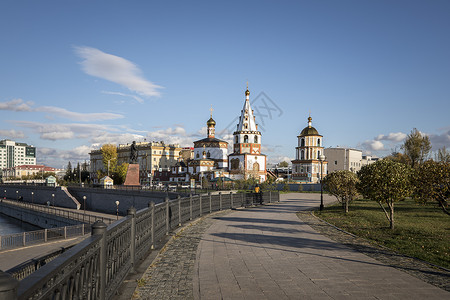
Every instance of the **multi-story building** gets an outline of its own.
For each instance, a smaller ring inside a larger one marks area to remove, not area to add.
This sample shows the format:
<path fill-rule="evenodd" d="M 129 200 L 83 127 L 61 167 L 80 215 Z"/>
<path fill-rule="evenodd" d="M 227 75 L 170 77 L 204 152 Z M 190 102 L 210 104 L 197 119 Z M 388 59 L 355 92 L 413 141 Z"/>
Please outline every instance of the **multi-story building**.
<path fill-rule="evenodd" d="M 45 179 L 44 176 L 45 173 L 52 172 L 56 174 L 60 172 L 64 172 L 64 170 L 62 169 L 58 169 L 50 167 L 43 165 L 19 165 L 21 166 L 17 166 L 10 168 L 3 169 L 3 178 L 7 179 L 8 178 L 22 178 L 26 176 L 32 176 L 39 175 L 43 177 L 40 179 Z"/>
<path fill-rule="evenodd" d="M 0 140 L 0 169 L 11 168 L 21 165 L 36 165 L 36 148 L 30 145 L 9 140 Z"/>
<path fill-rule="evenodd" d="M 179 155 L 182 148 L 177 144 L 166 144 L 162 142 L 140 142 L 136 143 L 138 154 L 137 164 L 139 164 L 140 176 L 140 180 L 142 184 L 149 182 L 154 175 L 156 171 L 160 172 L 167 171 L 178 162 Z M 108 166 L 103 164 L 102 158 L 101 149 L 97 149 L 90 152 L 91 170 L 91 177 L 95 182 L 99 180 L 97 177 L 97 170 L 101 170 L 104 172 L 108 172 Z M 125 144 L 127 145 L 120 144 L 117 148 L 117 165 L 121 165 L 123 163 L 129 163 L 131 148 L 131 144 Z"/>
<path fill-rule="evenodd" d="M 361 164 L 362 158 L 362 151 L 360 150 L 349 148 L 342 148 L 338 147 L 336 148 L 326 148 L 324 151 L 326 157 L 329 163 L 328 168 L 329 173 L 339 170 L 347 170 L 351 171 L 355 173 L 361 169 L 362 163 Z"/>
<path fill-rule="evenodd" d="M 312 119 L 309 115 L 308 120 L 308 126 L 303 129 L 298 137 L 298 145 L 296 148 L 296 159 L 292 161 L 292 177 L 294 180 L 307 182 L 316 183 L 327 174 L 327 167 L 329 159 L 323 157 L 323 136 L 319 134 L 317 130 L 312 125 Z"/>
<path fill-rule="evenodd" d="M 266 155 L 261 153 L 261 133 L 258 129 L 253 111 L 251 107 L 249 99 L 250 93 L 247 86 L 245 93 L 245 100 L 244 104 L 236 131 L 233 134 L 234 138 L 233 153 L 228 156 L 229 175 L 231 179 L 246 179 L 253 177 L 262 182 L 266 180 L 267 173 L 266 170 Z"/>
<path fill-rule="evenodd" d="M 361 166 L 362 167 L 366 165 L 369 165 L 376 162 L 376 161 L 380 160 L 380 158 L 375 156 L 369 155 L 362 155 Z"/>

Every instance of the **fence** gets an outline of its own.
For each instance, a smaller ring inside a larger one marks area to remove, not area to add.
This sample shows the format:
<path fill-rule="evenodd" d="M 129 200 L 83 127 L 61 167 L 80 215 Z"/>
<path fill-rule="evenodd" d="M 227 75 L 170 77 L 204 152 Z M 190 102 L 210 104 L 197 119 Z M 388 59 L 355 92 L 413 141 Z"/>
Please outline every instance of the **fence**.
<path fill-rule="evenodd" d="M 80 224 L 77 225 L 45 229 L 34 231 L 25 232 L 14 234 L 0 236 L 0 250 L 11 249 L 22 247 L 45 242 L 82 236 L 86 233 L 91 231 L 90 224 Z"/>
<path fill-rule="evenodd" d="M 87 214 L 59 208 L 52 206 L 48 206 L 30 203 L 13 200 L 9 199 L 7 200 L 2 200 L 2 205 L 12 205 L 20 207 L 39 212 L 48 214 L 73 220 L 89 224 L 91 224 L 97 220 L 100 220 L 108 224 L 110 224 L 116 221 L 116 219 L 99 216 Z"/>
<path fill-rule="evenodd" d="M 4 287 L 0 287 L 0 297 L 6 299 L 111 299 L 128 273 L 134 271 L 135 263 L 145 257 L 149 251 L 173 229 L 188 221 L 214 211 L 245 206 L 253 204 L 255 197 L 244 194 L 220 193 L 216 195 L 199 195 L 176 199 L 157 204 L 151 202 L 147 208 L 137 211 L 133 208 L 129 209 L 126 217 L 108 226 L 99 220 L 92 225 L 92 235 L 60 256 L 50 262 L 31 275 L 25 278 L 19 283 L 12 279 L 3 281 Z M 267 192 L 262 195 L 262 199 L 266 202 L 279 202 L 279 192 Z"/>

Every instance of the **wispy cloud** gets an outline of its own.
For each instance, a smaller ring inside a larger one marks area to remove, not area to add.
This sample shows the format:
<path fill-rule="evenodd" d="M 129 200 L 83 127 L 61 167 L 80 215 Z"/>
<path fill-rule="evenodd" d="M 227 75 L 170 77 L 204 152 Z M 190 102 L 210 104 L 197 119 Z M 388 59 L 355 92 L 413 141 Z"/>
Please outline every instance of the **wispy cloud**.
<path fill-rule="evenodd" d="M 390 133 L 386 135 L 380 134 L 372 140 L 368 140 L 362 143 L 361 145 L 364 150 L 369 153 L 380 151 L 386 151 L 394 149 L 400 143 L 405 140 L 407 134 L 400 132 Z"/>
<path fill-rule="evenodd" d="M 154 84 L 143 77 L 140 69 L 133 63 L 121 57 L 103 52 L 95 48 L 87 47 L 75 47 L 75 52 L 84 60 L 81 62 L 82 70 L 89 75 L 107 80 L 116 83 L 125 87 L 141 96 L 151 97 L 154 96 L 160 96 L 160 92 L 157 90 L 163 87 Z"/>
<path fill-rule="evenodd" d="M 34 110 L 36 111 L 49 113 L 54 115 L 72 120 L 83 122 L 99 121 L 124 118 L 124 116 L 119 114 L 111 113 L 83 113 L 73 112 L 63 108 L 50 106 L 42 106 L 44 107 L 39 107 Z"/>
<path fill-rule="evenodd" d="M 144 100 L 141 98 L 135 95 L 127 94 L 119 92 L 103 91 L 102 92 L 102 93 L 112 95 L 117 95 L 125 97 L 129 97 L 134 99 L 138 102 L 140 103 L 144 103 Z"/>
<path fill-rule="evenodd" d="M 13 139 L 21 139 L 26 137 L 23 131 L 17 131 L 13 129 L 11 130 L 0 130 L 0 136 L 2 136 Z"/>
<path fill-rule="evenodd" d="M 30 101 L 26 102 L 19 98 L 18 99 L 14 99 L 10 101 L 4 102 L 0 102 L 0 110 L 17 111 L 31 111 L 33 110 L 31 106 L 33 105 L 33 102 Z"/>

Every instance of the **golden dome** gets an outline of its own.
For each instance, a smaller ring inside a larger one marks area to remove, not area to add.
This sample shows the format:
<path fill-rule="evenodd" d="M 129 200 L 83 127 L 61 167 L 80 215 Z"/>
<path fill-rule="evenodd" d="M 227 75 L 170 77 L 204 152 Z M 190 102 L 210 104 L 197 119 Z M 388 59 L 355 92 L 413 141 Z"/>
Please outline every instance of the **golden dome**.
<path fill-rule="evenodd" d="M 215 126 L 216 124 L 215 120 L 211 117 L 207 122 L 207 126 L 210 127 L 211 126 Z"/>
<path fill-rule="evenodd" d="M 250 95 L 250 90 L 249 92 L 248 87 L 246 91 L 245 90 L 245 95 L 248 96 Z"/>

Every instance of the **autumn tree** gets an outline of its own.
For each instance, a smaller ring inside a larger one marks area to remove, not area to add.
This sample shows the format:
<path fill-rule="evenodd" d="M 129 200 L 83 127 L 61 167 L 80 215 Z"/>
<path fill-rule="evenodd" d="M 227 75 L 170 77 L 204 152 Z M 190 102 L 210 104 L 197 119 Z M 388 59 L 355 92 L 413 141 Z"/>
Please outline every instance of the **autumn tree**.
<path fill-rule="evenodd" d="M 435 155 L 435 160 L 439 162 L 443 162 L 450 163 L 450 152 L 447 150 L 445 146 L 442 148 L 438 149 L 437 153 Z"/>
<path fill-rule="evenodd" d="M 114 179 L 114 183 L 119 185 L 124 183 L 125 181 L 129 163 L 122 163 L 121 165 L 117 166 L 113 175 Z"/>
<path fill-rule="evenodd" d="M 390 160 L 380 160 L 372 164 L 362 167 L 358 174 L 359 182 L 357 186 L 360 193 L 366 198 L 377 202 L 384 212 L 386 217 L 390 223 L 390 228 L 394 230 L 394 203 L 399 201 L 412 194 L 412 188 L 411 179 L 412 171 L 410 167 L 404 164 Z M 388 205 L 389 213 L 386 209 L 384 205 Z"/>
<path fill-rule="evenodd" d="M 404 154 L 410 159 L 411 165 L 413 168 L 425 161 L 428 156 L 430 151 L 432 147 L 428 136 L 421 134 L 415 127 L 407 136 L 405 141 L 401 148 L 404 150 Z"/>
<path fill-rule="evenodd" d="M 342 204 L 345 213 L 349 213 L 348 212 L 349 203 L 353 201 L 358 195 L 358 191 L 356 186 L 359 181 L 357 175 L 350 171 L 346 170 L 342 170 L 329 173 L 323 180 L 324 189 L 330 194 L 336 197 L 338 201 Z"/>
<path fill-rule="evenodd" d="M 415 191 L 413 197 L 417 202 L 426 203 L 430 201 L 436 201 L 446 214 L 450 215 L 450 213 L 447 209 L 448 205 L 448 201 L 450 198 L 450 162 L 436 162 L 432 160 L 428 160 L 419 166 L 415 173 L 413 182 L 415 187 Z"/>
<path fill-rule="evenodd" d="M 117 163 L 117 148 L 115 145 L 111 144 L 104 144 L 101 148 L 102 159 L 103 165 L 107 172 L 108 173 L 112 173 L 115 171 Z"/>

